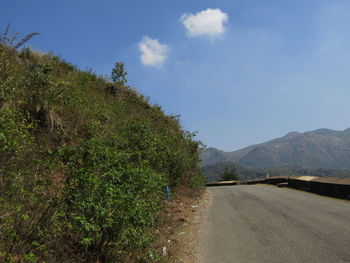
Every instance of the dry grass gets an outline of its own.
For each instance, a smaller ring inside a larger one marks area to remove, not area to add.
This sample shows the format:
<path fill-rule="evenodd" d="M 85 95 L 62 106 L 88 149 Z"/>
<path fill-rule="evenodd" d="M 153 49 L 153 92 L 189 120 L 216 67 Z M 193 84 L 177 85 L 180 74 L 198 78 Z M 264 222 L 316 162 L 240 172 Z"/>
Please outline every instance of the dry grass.
<path fill-rule="evenodd" d="M 172 201 L 165 204 L 165 209 L 159 216 L 161 223 L 155 231 L 158 237 L 157 241 L 154 245 L 154 250 L 156 254 L 160 255 L 159 259 L 154 260 L 154 262 L 185 263 L 192 263 L 196 261 L 196 251 L 200 223 L 210 201 L 210 197 L 206 190 L 194 190 L 190 188 L 182 187 L 178 187 L 176 190 L 176 194 L 173 198 Z M 164 255 L 163 248 L 166 247 L 166 255 Z"/>

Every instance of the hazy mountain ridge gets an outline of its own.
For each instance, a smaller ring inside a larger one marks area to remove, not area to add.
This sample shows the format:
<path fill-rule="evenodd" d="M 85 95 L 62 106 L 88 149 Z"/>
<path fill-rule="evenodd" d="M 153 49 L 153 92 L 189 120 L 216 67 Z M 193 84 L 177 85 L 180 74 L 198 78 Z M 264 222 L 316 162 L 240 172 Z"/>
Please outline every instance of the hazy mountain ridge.
<path fill-rule="evenodd" d="M 202 166 L 213 165 L 220 162 L 236 162 L 242 165 L 255 168 L 271 168 L 285 166 L 301 167 L 322 168 L 350 169 L 350 128 L 343 131 L 339 131 L 327 129 L 318 129 L 318 130 L 301 133 L 297 132 L 291 132 L 282 137 L 260 144 L 254 145 L 232 152 L 226 152 L 213 148 L 206 149 L 202 154 Z"/>
<path fill-rule="evenodd" d="M 225 168 L 231 171 L 235 171 L 238 175 L 241 180 L 246 180 L 250 179 L 263 178 L 267 176 L 295 175 L 299 175 L 301 176 L 305 175 L 321 177 L 329 177 L 346 178 L 350 178 L 350 170 L 341 169 L 325 168 L 306 168 L 294 166 L 283 166 L 271 168 L 254 168 L 246 167 L 234 162 L 222 162 L 206 166 L 202 168 L 202 170 L 208 182 L 221 181 L 221 175 Z"/>

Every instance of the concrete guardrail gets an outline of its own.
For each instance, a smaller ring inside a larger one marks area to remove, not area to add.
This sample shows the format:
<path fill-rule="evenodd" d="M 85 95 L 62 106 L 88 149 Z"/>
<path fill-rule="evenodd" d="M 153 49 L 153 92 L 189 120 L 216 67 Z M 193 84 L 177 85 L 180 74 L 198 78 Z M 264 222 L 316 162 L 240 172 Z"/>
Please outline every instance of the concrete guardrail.
<path fill-rule="evenodd" d="M 233 185 L 246 184 L 271 184 L 275 185 L 286 186 L 297 189 L 323 195 L 350 200 L 350 179 L 341 179 L 333 177 L 325 177 L 303 176 L 299 176 L 287 175 L 285 176 L 280 176 L 272 177 L 261 179 L 245 180 L 239 181 L 231 181 L 211 182 L 206 184 L 208 187 L 215 186 Z"/>

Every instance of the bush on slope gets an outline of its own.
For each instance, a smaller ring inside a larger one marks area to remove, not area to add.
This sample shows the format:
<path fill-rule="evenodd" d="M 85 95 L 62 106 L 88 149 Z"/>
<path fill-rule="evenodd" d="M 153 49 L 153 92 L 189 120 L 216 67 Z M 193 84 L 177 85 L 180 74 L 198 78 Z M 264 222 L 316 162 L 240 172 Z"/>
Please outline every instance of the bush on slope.
<path fill-rule="evenodd" d="M 137 261 L 142 259 L 145 249 L 154 237 L 149 233 L 156 220 L 156 213 L 162 206 L 164 185 L 186 184 L 190 186 L 199 186 L 204 183 L 198 167 L 198 153 L 199 143 L 193 139 L 194 134 L 182 130 L 178 118 L 165 115 L 159 106 L 150 104 L 148 100 L 131 88 L 119 83 L 112 83 L 88 71 L 83 71 L 51 54 L 43 54 L 26 49 L 19 51 L 12 47 L 0 44 L 0 262 L 90 262 Z"/>

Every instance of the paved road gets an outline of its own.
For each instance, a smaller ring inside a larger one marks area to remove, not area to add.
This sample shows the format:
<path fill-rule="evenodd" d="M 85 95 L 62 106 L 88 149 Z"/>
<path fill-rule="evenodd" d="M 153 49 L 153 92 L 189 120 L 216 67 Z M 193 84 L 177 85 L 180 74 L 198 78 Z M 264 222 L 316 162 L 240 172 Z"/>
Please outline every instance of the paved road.
<path fill-rule="evenodd" d="M 333 263 L 350 262 L 350 201 L 339 200 L 291 189 L 262 185 L 242 185 L 240 186 L 225 186 L 209 188 L 213 196 L 213 202 L 207 214 L 201 227 L 199 255 L 200 255 L 199 263 L 275 263 L 303 262 L 308 263 Z"/>

